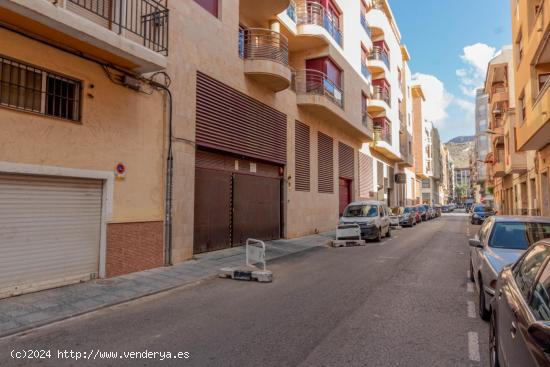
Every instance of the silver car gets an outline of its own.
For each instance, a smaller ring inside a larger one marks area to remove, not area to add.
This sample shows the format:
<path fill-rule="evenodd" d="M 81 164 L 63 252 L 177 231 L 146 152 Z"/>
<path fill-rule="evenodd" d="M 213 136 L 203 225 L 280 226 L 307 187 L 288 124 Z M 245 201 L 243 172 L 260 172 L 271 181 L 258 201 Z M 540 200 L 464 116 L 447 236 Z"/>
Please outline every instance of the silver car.
<path fill-rule="evenodd" d="M 490 315 L 490 303 L 494 294 L 499 272 L 507 265 L 513 263 L 534 243 L 545 238 L 550 238 L 550 218 L 541 217 L 511 216 L 495 216 L 487 219 L 481 227 L 475 238 L 469 240 L 470 248 L 470 280 L 475 283 L 479 298 L 479 314 L 482 319 L 488 320 Z"/>

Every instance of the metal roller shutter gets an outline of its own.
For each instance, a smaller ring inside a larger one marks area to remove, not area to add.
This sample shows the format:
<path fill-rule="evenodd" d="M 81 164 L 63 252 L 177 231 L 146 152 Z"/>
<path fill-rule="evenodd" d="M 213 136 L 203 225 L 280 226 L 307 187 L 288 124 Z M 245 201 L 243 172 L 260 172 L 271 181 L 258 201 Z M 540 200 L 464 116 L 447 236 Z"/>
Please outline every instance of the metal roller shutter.
<path fill-rule="evenodd" d="M 373 185 L 373 158 L 363 153 L 359 153 L 359 174 L 360 196 L 362 198 L 366 198 L 371 197 L 374 190 Z"/>
<path fill-rule="evenodd" d="M 354 177 L 354 149 L 351 147 L 339 141 L 339 177 L 348 179 L 353 181 Z"/>
<path fill-rule="evenodd" d="M 201 146 L 282 165 L 286 164 L 287 132 L 287 120 L 286 115 L 200 72 L 197 75 L 197 109 L 196 138 L 197 144 Z"/>
<path fill-rule="evenodd" d="M 318 191 L 321 193 L 334 193 L 334 173 L 333 140 L 332 138 L 318 131 Z"/>
<path fill-rule="evenodd" d="M 303 123 L 296 121 L 295 130 L 295 189 L 298 191 L 310 191 L 310 127 Z"/>
<path fill-rule="evenodd" d="M 99 260 L 102 204 L 102 181 L 38 176 L 0 174 L 0 297 L 71 283 L 96 277 L 99 270 Z"/>

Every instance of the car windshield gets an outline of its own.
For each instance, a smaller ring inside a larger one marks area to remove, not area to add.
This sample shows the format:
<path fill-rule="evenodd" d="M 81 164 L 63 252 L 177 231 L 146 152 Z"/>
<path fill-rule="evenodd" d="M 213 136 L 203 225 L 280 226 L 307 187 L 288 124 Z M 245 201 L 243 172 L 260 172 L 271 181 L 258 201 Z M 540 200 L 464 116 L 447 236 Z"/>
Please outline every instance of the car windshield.
<path fill-rule="evenodd" d="M 406 209 L 405 207 L 403 213 L 410 213 L 414 210 L 411 208 L 407 207 Z"/>
<path fill-rule="evenodd" d="M 525 250 L 534 243 L 546 238 L 550 238 L 550 223 L 530 223 L 512 222 L 508 223 L 502 222 L 500 223 L 496 222 L 489 244 L 490 247 L 497 248 L 512 249 Z"/>
<path fill-rule="evenodd" d="M 418 207 L 418 210 L 421 212 L 425 212 L 426 210 L 426 208 L 422 206 Z"/>
<path fill-rule="evenodd" d="M 401 215 L 403 212 L 403 208 L 397 207 L 393 208 L 391 208 L 390 213 L 392 215 Z"/>
<path fill-rule="evenodd" d="M 474 212 L 492 212 L 493 210 L 493 208 L 489 206 L 485 206 L 479 205 L 474 207 Z"/>
<path fill-rule="evenodd" d="M 343 216 L 346 217 L 376 217 L 378 214 L 378 207 L 374 205 L 351 205 L 346 208 L 346 209 Z"/>

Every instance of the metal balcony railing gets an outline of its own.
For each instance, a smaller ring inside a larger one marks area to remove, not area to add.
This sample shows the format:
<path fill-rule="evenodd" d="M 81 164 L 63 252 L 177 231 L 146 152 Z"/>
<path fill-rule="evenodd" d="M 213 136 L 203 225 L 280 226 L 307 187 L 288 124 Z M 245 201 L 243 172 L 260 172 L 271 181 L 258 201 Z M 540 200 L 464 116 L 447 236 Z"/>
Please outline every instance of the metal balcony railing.
<path fill-rule="evenodd" d="M 320 95 L 325 96 L 331 100 L 335 104 L 341 108 L 344 108 L 344 93 L 334 82 L 330 80 L 326 74 L 317 70 L 309 69 L 304 70 L 299 70 L 293 73 L 293 88 L 298 95 Z"/>
<path fill-rule="evenodd" d="M 289 61 L 288 40 L 283 34 L 266 29 L 251 28 L 253 29 L 246 29 L 239 32 L 239 53 L 242 58 L 248 60 L 270 60 L 289 66 Z"/>
<path fill-rule="evenodd" d="M 361 19 L 361 24 L 362 26 L 369 38 L 372 38 L 372 32 L 370 26 L 367 21 L 366 18 L 366 14 L 363 10 L 360 15 Z"/>
<path fill-rule="evenodd" d="M 387 67 L 389 71 L 390 68 L 390 62 L 389 57 L 387 53 L 382 47 L 378 46 L 373 46 L 373 50 L 369 56 L 368 57 L 369 60 L 377 60 L 382 61 Z"/>
<path fill-rule="evenodd" d="M 125 30 L 136 36 L 144 46 L 156 52 L 166 55 L 168 54 L 169 22 L 169 10 L 166 5 L 165 0 L 129 0 L 103 1 L 81 0 L 65 0 L 69 3 L 79 7 L 104 20 L 111 30 L 116 31 L 120 34 Z"/>
<path fill-rule="evenodd" d="M 372 132 L 373 130 L 374 132 L 374 125 L 372 117 L 366 112 L 364 111 L 362 115 L 362 123 L 363 127 Z"/>
<path fill-rule="evenodd" d="M 387 105 L 391 107 L 391 96 L 389 90 L 385 88 L 378 86 L 374 86 L 373 91 L 373 95 L 372 99 L 379 100 L 386 102 Z"/>
<path fill-rule="evenodd" d="M 371 81 L 371 74 L 367 66 L 363 63 L 362 62 L 361 68 L 361 72 L 364 77 L 368 80 Z"/>
<path fill-rule="evenodd" d="M 319 3 L 312 1 L 303 1 L 297 4 L 296 12 L 297 16 L 297 22 L 299 25 L 310 24 L 322 26 L 341 47 L 343 44 L 343 38 L 341 30 L 336 20 L 331 18 L 331 17 L 327 12 L 324 6 Z"/>
<path fill-rule="evenodd" d="M 392 132 L 391 123 L 388 121 L 382 123 L 378 121 L 374 121 L 374 141 L 377 142 L 383 141 L 389 144 L 390 145 L 392 145 Z"/>

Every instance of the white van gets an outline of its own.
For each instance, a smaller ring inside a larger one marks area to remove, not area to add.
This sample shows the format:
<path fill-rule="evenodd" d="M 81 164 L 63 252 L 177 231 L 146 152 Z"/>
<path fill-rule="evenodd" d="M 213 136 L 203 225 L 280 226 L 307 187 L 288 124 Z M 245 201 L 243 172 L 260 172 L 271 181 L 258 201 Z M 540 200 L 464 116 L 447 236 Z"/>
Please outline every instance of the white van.
<path fill-rule="evenodd" d="M 383 236 L 390 237 L 391 235 L 391 228 L 390 224 L 389 211 L 386 203 L 378 201 L 357 201 L 349 204 L 344 211 L 344 213 L 340 220 L 340 224 L 348 224 L 352 223 L 360 225 L 361 231 L 361 235 L 363 239 L 373 239 L 379 242 Z"/>

